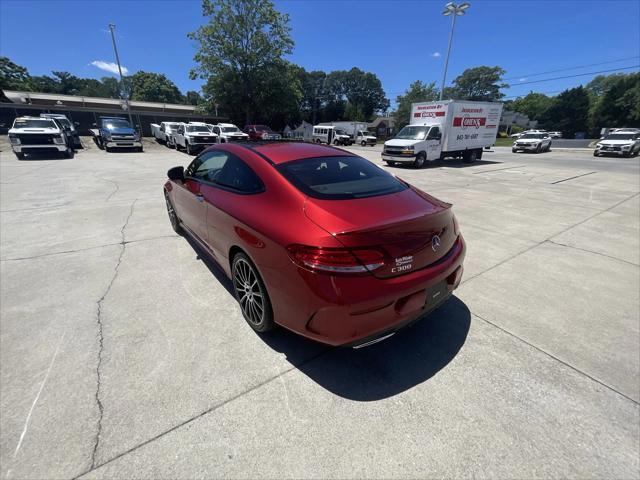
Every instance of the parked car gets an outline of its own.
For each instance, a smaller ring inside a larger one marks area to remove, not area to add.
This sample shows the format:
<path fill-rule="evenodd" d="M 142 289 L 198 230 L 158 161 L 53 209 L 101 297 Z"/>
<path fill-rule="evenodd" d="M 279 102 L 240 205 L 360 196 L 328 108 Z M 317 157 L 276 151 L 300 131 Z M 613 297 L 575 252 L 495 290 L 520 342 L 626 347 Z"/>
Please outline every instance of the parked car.
<path fill-rule="evenodd" d="M 70 136 L 68 136 L 63 127 L 53 119 L 36 117 L 24 116 L 26 117 L 18 117 L 14 120 L 13 125 L 8 131 L 8 135 L 12 150 L 18 159 L 22 160 L 26 155 L 34 153 L 61 153 L 67 158 L 73 158 L 74 154 L 73 143 Z"/>
<path fill-rule="evenodd" d="M 68 137 L 72 140 L 73 148 L 82 148 L 82 144 L 79 133 L 76 127 L 80 124 L 77 122 L 72 122 L 63 114 L 47 113 L 43 113 L 39 115 L 42 118 L 48 118 L 55 119 L 63 128 L 67 133 Z"/>
<path fill-rule="evenodd" d="M 171 148 L 175 146 L 171 141 L 171 137 L 173 133 L 178 127 L 180 124 L 180 122 L 161 122 L 161 124 L 150 124 L 151 128 L 152 136 L 160 143 L 164 142 L 168 146 Z"/>
<path fill-rule="evenodd" d="M 184 148 L 189 155 L 194 154 L 207 147 L 218 143 L 218 137 L 215 133 L 211 132 L 205 123 L 198 122 L 180 123 L 177 128 L 172 134 L 172 142 L 177 150 Z"/>
<path fill-rule="evenodd" d="M 556 131 L 552 131 L 554 132 L 548 132 L 549 136 L 553 139 L 554 138 L 558 138 L 558 139 L 563 137 L 563 136 L 562 132 Z"/>
<path fill-rule="evenodd" d="M 412 104 L 411 123 L 398 132 L 394 138 L 385 142 L 381 158 L 389 165 L 406 164 L 422 169 L 427 162 L 450 157 L 461 157 L 469 163 L 482 158 L 483 148 L 494 145 L 497 134 L 497 128 L 502 110 L 502 103 L 462 101 L 445 101 L 443 102 L 421 102 Z"/>
<path fill-rule="evenodd" d="M 214 146 L 197 156 L 186 169 L 181 166 L 170 169 L 164 191 L 169 218 L 174 231 L 191 236 L 212 256 L 231 279 L 235 295 L 245 320 L 255 331 L 264 332 L 279 324 L 306 337 L 332 345 L 365 346 L 382 340 L 443 304 L 459 284 L 462 276 L 465 244 L 451 206 L 404 182 L 364 158 L 324 145 L 280 142 L 256 145 L 232 143 Z"/>
<path fill-rule="evenodd" d="M 246 125 L 243 131 L 248 135 L 250 140 L 281 140 L 281 135 L 275 132 L 269 127 L 265 125 Z"/>
<path fill-rule="evenodd" d="M 608 154 L 629 157 L 637 155 L 640 153 L 640 129 L 617 129 L 603 138 L 604 139 L 597 143 L 593 155 L 597 157 L 598 156 Z"/>
<path fill-rule="evenodd" d="M 127 119 L 120 117 L 100 117 L 100 124 L 97 130 L 92 131 L 95 140 L 99 147 L 104 149 L 109 153 L 115 148 L 134 148 L 141 153 L 143 149 L 140 135 L 130 123 Z"/>
<path fill-rule="evenodd" d="M 220 143 L 225 143 L 235 141 L 249 140 L 249 135 L 241 131 L 236 125 L 227 123 L 220 123 L 216 125 L 208 125 L 211 131 L 217 135 L 219 139 Z"/>
<path fill-rule="evenodd" d="M 544 151 L 550 151 L 552 142 L 551 137 L 546 133 L 525 133 L 515 141 L 512 147 L 512 152 L 525 151 L 533 151 L 537 153 L 540 153 Z"/>
<path fill-rule="evenodd" d="M 522 135 L 530 133 L 548 133 L 544 130 L 530 129 L 532 130 L 528 130 L 517 133 L 510 135 L 511 138 L 520 138 Z"/>
<path fill-rule="evenodd" d="M 312 141 L 316 143 L 323 143 L 337 145 L 349 145 L 352 143 L 349 135 L 343 129 L 330 125 L 317 125 L 313 127 Z"/>

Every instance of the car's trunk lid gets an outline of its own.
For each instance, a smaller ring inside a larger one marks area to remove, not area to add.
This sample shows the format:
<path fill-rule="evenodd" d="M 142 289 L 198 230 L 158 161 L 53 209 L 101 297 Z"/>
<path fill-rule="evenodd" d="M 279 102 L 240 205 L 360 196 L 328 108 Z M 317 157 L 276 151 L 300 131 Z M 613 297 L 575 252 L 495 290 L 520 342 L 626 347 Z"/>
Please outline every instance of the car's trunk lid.
<path fill-rule="evenodd" d="M 409 189 L 389 195 L 347 200 L 322 200 L 314 198 L 308 198 L 305 204 L 305 212 L 308 218 L 330 233 L 344 245 L 350 248 L 381 248 L 386 252 L 385 265 L 371 272 L 377 277 L 384 278 L 410 273 L 433 264 L 446 255 L 455 243 L 456 237 L 454 230 L 451 206 L 417 190 Z"/>

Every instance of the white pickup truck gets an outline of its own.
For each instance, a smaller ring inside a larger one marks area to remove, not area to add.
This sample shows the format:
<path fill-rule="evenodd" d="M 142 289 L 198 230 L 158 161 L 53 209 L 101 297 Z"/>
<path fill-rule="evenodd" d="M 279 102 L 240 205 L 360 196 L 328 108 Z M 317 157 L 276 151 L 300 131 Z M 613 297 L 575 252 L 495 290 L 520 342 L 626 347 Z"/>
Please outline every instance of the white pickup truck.
<path fill-rule="evenodd" d="M 8 135 L 12 150 L 18 159 L 25 159 L 25 154 L 40 153 L 46 153 L 50 152 L 61 153 L 67 158 L 73 158 L 74 154 L 72 139 L 68 136 L 63 127 L 52 118 L 27 117 L 19 117 L 15 119 L 12 128 L 8 130 Z"/>
<path fill-rule="evenodd" d="M 220 143 L 224 143 L 234 141 L 240 141 L 249 139 L 249 135 L 241 131 L 236 125 L 227 123 L 221 123 L 209 126 L 210 130 L 214 133 L 219 136 Z"/>
<path fill-rule="evenodd" d="M 483 148 L 491 146 L 495 143 L 503 104 L 495 102 L 449 101 L 416 103 L 412 104 L 410 124 L 404 127 L 395 137 L 384 144 L 382 158 L 388 165 L 403 164 L 411 164 L 418 169 L 424 167 L 428 161 L 433 161 L 450 157 L 462 157 L 467 163 L 482 158 Z"/>
<path fill-rule="evenodd" d="M 350 136 L 350 144 L 354 143 L 363 146 L 369 145 L 372 146 L 377 144 L 377 137 L 367 129 L 368 124 L 366 122 L 344 121 L 331 122 L 331 125 L 344 131 L 348 135 Z"/>
<path fill-rule="evenodd" d="M 158 142 L 165 143 L 169 147 L 174 147 L 171 137 L 173 132 L 177 129 L 180 124 L 179 122 L 161 122 L 161 124 L 150 124 L 152 135 Z"/>
<path fill-rule="evenodd" d="M 191 122 L 187 123 L 180 123 L 172 135 L 172 142 L 177 150 L 184 149 L 189 155 L 194 154 L 214 144 L 218 143 L 218 135 L 210 131 L 206 123 L 196 122 Z"/>

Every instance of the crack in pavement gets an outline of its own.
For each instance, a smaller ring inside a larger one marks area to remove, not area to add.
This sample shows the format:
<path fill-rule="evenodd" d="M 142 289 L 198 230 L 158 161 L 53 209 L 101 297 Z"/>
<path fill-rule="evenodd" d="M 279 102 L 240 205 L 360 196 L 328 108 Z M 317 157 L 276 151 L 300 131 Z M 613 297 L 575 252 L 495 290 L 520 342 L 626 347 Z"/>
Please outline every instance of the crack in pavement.
<path fill-rule="evenodd" d="M 99 413 L 97 424 L 97 431 L 95 436 L 93 448 L 91 456 L 91 468 L 95 468 L 96 456 L 99 445 L 102 428 L 102 421 L 104 412 L 104 408 L 100 398 L 101 384 L 101 374 L 102 356 L 104 349 L 104 340 L 102 314 L 102 307 L 103 303 L 110 291 L 118 275 L 119 269 L 126 247 L 125 230 L 132 216 L 137 198 L 131 203 L 130 211 L 120 231 L 121 235 L 121 250 L 115 266 L 113 275 L 105 291 L 97 303 L 97 313 L 96 318 L 98 329 L 98 338 L 99 342 L 98 359 L 96 369 L 96 379 L 97 383 L 96 387 L 95 398 Z"/>
<path fill-rule="evenodd" d="M 119 190 L 119 184 L 115 181 L 101 177 L 97 175 L 94 173 L 93 175 L 96 179 L 110 183 L 114 185 L 115 186 L 115 190 L 110 193 L 105 200 L 105 202 L 108 202 Z"/>
<path fill-rule="evenodd" d="M 55 252 L 51 252 L 25 257 L 20 257 L 0 259 L 0 262 L 19 261 L 36 259 L 51 256 L 75 253 L 119 245 L 124 245 L 149 241 L 166 238 L 179 238 L 179 235 L 173 234 L 175 235 L 164 235 L 136 240 L 124 241 L 99 245 L 90 247 L 86 247 L 70 250 Z"/>

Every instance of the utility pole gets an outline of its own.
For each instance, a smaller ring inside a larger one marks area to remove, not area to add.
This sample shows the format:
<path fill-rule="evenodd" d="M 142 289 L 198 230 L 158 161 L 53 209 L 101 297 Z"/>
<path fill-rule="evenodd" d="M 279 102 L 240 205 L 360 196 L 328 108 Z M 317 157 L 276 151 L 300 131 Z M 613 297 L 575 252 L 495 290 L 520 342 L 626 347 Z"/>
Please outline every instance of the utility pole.
<path fill-rule="evenodd" d="M 119 73 L 121 94 L 125 96 L 124 100 L 126 109 L 127 110 L 131 126 L 134 127 L 129 101 L 129 95 L 125 88 L 121 66 L 117 48 L 116 44 L 114 31 L 116 26 L 112 23 L 110 23 L 109 26 L 115 55 Z"/>

